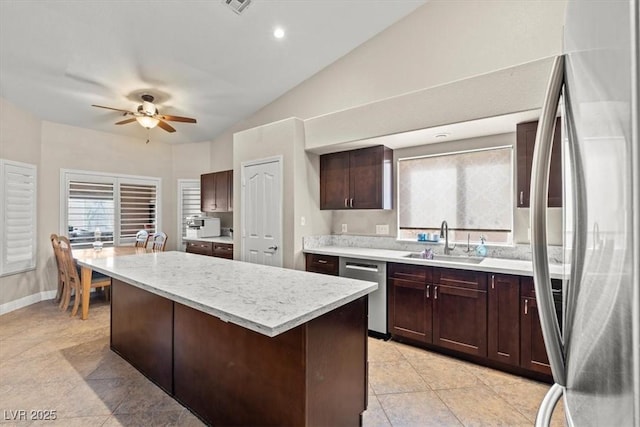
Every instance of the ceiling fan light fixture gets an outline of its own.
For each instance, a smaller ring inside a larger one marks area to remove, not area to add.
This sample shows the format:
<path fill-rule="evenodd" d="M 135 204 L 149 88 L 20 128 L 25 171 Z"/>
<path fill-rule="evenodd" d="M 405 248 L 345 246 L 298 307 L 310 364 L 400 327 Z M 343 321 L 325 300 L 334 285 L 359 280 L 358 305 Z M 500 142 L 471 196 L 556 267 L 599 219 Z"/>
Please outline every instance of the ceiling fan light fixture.
<path fill-rule="evenodd" d="M 147 129 L 151 129 L 157 126 L 159 122 L 159 120 L 155 118 L 147 116 L 142 116 L 140 117 L 136 117 L 137 122 L 142 126 Z"/>

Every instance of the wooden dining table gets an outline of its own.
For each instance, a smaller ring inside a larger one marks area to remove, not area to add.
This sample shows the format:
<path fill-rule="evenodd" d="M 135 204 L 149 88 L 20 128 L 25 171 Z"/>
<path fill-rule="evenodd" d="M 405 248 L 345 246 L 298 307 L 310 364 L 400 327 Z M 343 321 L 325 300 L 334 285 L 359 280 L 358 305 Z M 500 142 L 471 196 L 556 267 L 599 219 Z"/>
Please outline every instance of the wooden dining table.
<path fill-rule="evenodd" d="M 104 247 L 98 250 L 92 248 L 80 249 L 74 249 L 72 253 L 75 260 L 84 260 L 106 258 L 129 255 L 139 255 L 153 252 L 151 249 L 131 246 L 117 246 L 115 247 Z M 81 296 L 82 300 L 81 319 L 85 321 L 88 317 L 92 274 L 92 268 L 87 266 L 82 266 L 81 271 L 81 277 L 82 291 Z"/>

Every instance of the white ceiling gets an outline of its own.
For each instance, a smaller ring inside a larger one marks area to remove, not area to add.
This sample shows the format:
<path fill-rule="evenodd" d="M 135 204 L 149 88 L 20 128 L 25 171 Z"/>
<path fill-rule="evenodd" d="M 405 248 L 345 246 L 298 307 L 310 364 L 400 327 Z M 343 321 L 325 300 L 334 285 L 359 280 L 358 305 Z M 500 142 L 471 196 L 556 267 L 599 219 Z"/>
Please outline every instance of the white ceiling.
<path fill-rule="evenodd" d="M 209 141 L 233 124 L 253 113 L 422 5 L 427 0 L 256 0 L 240 15 L 235 14 L 221 0 L 39 1 L 0 0 L 0 96 L 44 120 L 86 128 L 143 138 L 147 138 L 147 131 L 135 123 L 119 126 L 112 124 L 122 119 L 118 112 L 90 107 L 95 104 L 133 110 L 140 104 L 139 94 L 152 93 L 161 113 L 192 117 L 198 120 L 197 124 L 171 122 L 178 132 L 170 134 L 158 128 L 150 130 L 152 139 L 172 143 Z M 282 26 L 286 32 L 285 39 L 276 40 L 272 33 L 275 26 Z"/>

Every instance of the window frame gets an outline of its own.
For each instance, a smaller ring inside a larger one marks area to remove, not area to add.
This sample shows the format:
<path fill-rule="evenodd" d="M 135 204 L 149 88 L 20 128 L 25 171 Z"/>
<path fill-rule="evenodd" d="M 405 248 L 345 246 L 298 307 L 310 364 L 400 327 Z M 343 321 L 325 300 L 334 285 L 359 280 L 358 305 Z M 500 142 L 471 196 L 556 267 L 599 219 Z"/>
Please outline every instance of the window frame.
<path fill-rule="evenodd" d="M 178 242 L 177 249 L 181 251 L 185 249 L 184 247 L 186 233 L 183 237 L 184 217 L 184 209 L 183 190 L 190 188 L 198 188 L 201 196 L 201 179 L 178 179 L 177 188 L 177 244 Z M 203 214 L 201 210 L 200 212 L 201 216 Z"/>
<path fill-rule="evenodd" d="M 162 230 L 162 179 L 158 177 L 153 177 L 101 172 L 71 169 L 60 169 L 60 216 L 59 231 L 60 235 L 68 236 L 68 213 L 69 181 L 80 181 L 100 183 L 111 183 L 115 186 L 113 190 L 114 216 L 113 245 L 118 246 L 125 244 L 132 243 L 135 238 L 126 239 L 121 239 L 121 204 L 120 185 L 137 185 L 139 184 L 156 186 L 156 231 Z"/>

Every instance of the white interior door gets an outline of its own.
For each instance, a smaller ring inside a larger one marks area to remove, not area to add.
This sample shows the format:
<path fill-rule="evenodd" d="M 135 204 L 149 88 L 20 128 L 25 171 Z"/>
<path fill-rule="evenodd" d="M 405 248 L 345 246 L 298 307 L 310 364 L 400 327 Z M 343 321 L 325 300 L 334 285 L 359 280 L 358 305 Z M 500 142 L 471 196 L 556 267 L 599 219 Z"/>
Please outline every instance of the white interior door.
<path fill-rule="evenodd" d="M 242 164 L 242 208 L 242 260 L 248 262 L 283 267 L 282 247 L 282 158 L 274 158 Z"/>

